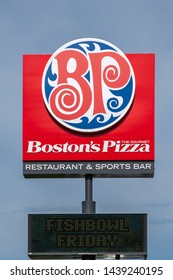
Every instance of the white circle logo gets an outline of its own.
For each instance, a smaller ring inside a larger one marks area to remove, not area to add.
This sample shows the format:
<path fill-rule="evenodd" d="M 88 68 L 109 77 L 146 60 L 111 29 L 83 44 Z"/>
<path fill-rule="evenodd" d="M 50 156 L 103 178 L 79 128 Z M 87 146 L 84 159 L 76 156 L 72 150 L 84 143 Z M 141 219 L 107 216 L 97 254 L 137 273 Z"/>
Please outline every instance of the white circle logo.
<path fill-rule="evenodd" d="M 128 111 L 133 101 L 135 89 L 135 79 L 133 70 L 129 61 L 123 52 L 111 43 L 98 39 L 85 38 L 69 42 L 57 50 L 51 57 L 47 63 L 44 70 L 42 80 L 42 91 L 45 104 L 50 113 L 56 121 L 67 128 L 80 132 L 96 132 L 104 130 L 112 126 L 121 120 Z"/>

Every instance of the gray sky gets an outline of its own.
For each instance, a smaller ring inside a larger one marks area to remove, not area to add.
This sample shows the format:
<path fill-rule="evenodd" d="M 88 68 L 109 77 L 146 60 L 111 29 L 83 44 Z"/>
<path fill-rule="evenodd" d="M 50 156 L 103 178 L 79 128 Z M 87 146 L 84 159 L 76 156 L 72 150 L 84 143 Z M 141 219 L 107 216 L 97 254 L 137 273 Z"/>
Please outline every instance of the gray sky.
<path fill-rule="evenodd" d="M 156 138 L 155 145 L 156 157 L 154 178 L 142 179 L 94 179 L 94 200 L 97 201 L 97 213 L 148 213 L 148 259 L 173 259 L 173 243 L 172 239 L 173 233 L 173 201 L 172 178 L 173 152 L 172 148 L 173 136 L 171 115 L 173 99 L 172 89 L 173 45 L 173 37 L 172 33 L 173 19 L 172 15 L 173 4 L 171 0 L 160 1 L 152 0 L 89 0 L 85 1 L 75 0 L 32 0 L 28 1 L 22 0 L 5 0 L 0 3 L 0 76 L 1 83 L 0 100 L 0 128 L 1 132 L 0 143 L 0 174 L 1 178 L 0 189 L 0 259 L 27 259 L 27 213 L 81 213 L 81 202 L 84 198 L 84 179 L 23 179 L 22 170 L 22 54 L 43 54 L 52 53 L 61 46 L 70 41 L 75 39 L 88 37 L 99 38 L 112 43 L 121 49 L 125 53 L 156 53 L 156 123 L 155 130 Z"/>

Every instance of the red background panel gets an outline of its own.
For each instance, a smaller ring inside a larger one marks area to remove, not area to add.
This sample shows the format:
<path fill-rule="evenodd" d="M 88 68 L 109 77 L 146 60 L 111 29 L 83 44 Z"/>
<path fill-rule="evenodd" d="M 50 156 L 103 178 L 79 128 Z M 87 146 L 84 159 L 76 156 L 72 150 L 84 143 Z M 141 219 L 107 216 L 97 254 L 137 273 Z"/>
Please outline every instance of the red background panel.
<path fill-rule="evenodd" d="M 90 161 L 95 160 L 105 161 L 140 160 L 154 160 L 154 82 L 155 78 L 154 67 L 154 62 L 155 58 L 154 54 L 126 54 L 133 68 L 136 81 L 136 87 L 134 101 L 128 113 L 119 123 L 109 129 L 99 133 L 91 134 L 78 133 L 71 130 L 66 129 L 53 119 L 47 110 L 43 100 L 41 87 L 43 70 L 47 62 L 51 55 L 24 55 L 23 58 L 23 161 L 81 161 L 86 160 Z M 42 145 L 47 144 L 53 145 L 58 144 L 64 144 L 67 142 L 70 144 L 85 144 L 93 142 L 100 145 L 102 148 L 103 141 L 107 140 L 114 141 L 146 141 L 150 146 L 150 152 L 114 152 L 114 149 L 109 149 L 108 153 L 98 152 L 93 153 L 85 152 L 78 152 L 72 153 L 68 152 L 54 153 L 53 152 L 47 153 L 42 152 L 36 153 L 27 153 L 28 145 L 28 141 L 40 141 Z"/>

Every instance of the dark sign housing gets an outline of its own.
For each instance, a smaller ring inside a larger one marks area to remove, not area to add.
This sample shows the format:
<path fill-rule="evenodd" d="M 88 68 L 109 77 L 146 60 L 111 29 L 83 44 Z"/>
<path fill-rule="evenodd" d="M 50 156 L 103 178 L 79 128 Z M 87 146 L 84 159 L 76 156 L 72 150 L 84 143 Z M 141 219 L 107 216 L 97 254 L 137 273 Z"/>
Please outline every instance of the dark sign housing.
<path fill-rule="evenodd" d="M 28 217 L 29 239 L 28 254 L 30 258 L 39 258 L 44 257 L 55 258 L 61 255 L 94 254 L 122 254 L 147 255 L 147 244 L 146 240 L 147 232 L 147 214 L 30 214 Z"/>

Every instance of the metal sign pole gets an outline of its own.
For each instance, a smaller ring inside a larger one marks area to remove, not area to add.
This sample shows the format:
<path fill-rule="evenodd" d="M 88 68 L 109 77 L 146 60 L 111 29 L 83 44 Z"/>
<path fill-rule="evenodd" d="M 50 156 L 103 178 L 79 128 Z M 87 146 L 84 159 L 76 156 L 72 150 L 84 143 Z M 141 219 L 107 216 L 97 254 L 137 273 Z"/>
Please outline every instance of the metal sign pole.
<path fill-rule="evenodd" d="M 89 174 L 85 175 L 85 201 L 82 201 L 82 214 L 92 214 L 96 213 L 96 202 L 92 200 L 92 195 L 93 191 L 92 186 L 92 175 Z M 96 258 L 96 256 L 94 255 L 82 255 L 82 260 L 95 260 Z"/>
<path fill-rule="evenodd" d="M 82 201 L 82 213 L 85 214 L 91 214 L 96 213 L 95 206 L 96 208 L 96 202 L 92 200 L 92 175 L 86 175 L 85 178 L 85 201 Z"/>

